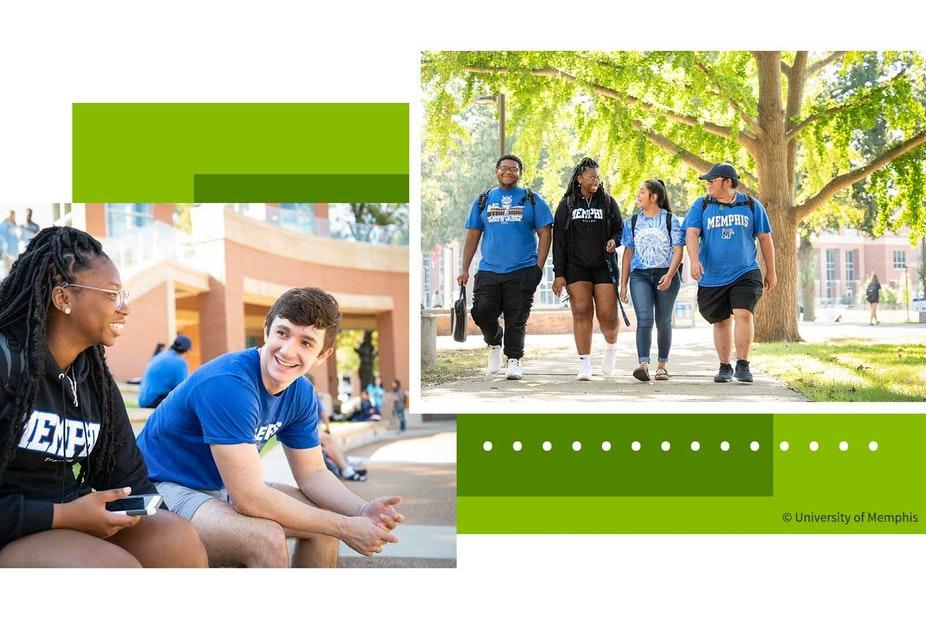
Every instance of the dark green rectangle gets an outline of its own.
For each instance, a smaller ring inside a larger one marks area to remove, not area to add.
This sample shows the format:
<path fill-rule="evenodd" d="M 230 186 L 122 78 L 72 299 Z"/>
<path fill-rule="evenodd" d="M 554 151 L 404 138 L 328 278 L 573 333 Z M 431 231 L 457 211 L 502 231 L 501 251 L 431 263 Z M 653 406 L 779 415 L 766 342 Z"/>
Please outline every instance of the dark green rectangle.
<path fill-rule="evenodd" d="M 401 177 L 409 174 L 409 106 L 404 103 L 336 103 L 318 104 L 296 103 L 79 103 L 73 105 L 72 201 L 84 202 L 194 202 L 194 175 L 344 175 Z M 286 200 L 275 198 L 284 192 L 263 184 L 269 195 L 257 191 L 255 184 L 249 197 L 234 196 L 225 201 L 326 201 L 315 196 L 286 192 Z M 402 193 L 397 190 L 402 181 L 396 178 L 386 183 L 386 197 L 371 197 L 367 202 L 408 202 L 407 178 Z"/>
<path fill-rule="evenodd" d="M 407 203 L 409 194 L 408 174 L 195 174 L 194 180 L 193 202 L 380 202 Z"/>
<path fill-rule="evenodd" d="M 462 415 L 459 419 L 458 448 L 459 496 L 769 496 L 772 492 L 772 415 L 607 415 L 557 414 L 553 415 Z M 550 442 L 550 451 L 543 450 L 543 442 Z M 638 451 L 630 447 L 635 441 L 641 445 Z M 727 451 L 719 447 L 724 441 L 730 445 Z M 692 442 L 698 442 L 699 450 L 693 450 Z M 492 442 L 491 450 L 486 451 L 486 442 Z M 514 442 L 520 442 L 520 450 L 515 449 Z M 754 442 L 758 450 L 749 448 Z"/>

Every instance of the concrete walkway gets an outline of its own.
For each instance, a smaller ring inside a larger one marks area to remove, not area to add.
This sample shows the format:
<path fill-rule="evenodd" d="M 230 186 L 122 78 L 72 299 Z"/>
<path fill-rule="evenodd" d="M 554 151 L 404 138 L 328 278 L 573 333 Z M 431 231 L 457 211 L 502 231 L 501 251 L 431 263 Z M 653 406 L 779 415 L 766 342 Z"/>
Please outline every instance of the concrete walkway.
<path fill-rule="evenodd" d="M 637 366 L 634 331 L 623 331 L 619 334 L 617 368 L 614 375 L 606 378 L 601 376 L 600 369 L 604 353 L 604 341 L 600 334 L 595 333 L 592 352 L 594 376 L 592 381 L 580 382 L 575 379 L 578 363 L 572 335 L 527 335 L 523 380 L 507 381 L 502 373 L 490 376 L 483 373 L 440 385 L 422 388 L 423 412 L 473 413 L 486 412 L 616 412 L 639 411 L 638 406 L 650 411 L 661 403 L 694 402 L 726 402 L 734 404 L 756 402 L 803 402 L 805 398 L 763 371 L 759 363 L 751 367 L 755 380 L 752 384 L 731 383 L 715 384 L 712 379 L 718 367 L 709 325 L 701 324 L 695 327 L 674 329 L 669 365 L 671 380 L 664 382 L 638 382 L 630 373 Z M 805 341 L 816 343 L 844 339 L 856 339 L 877 343 L 926 342 L 926 324 L 905 324 L 899 312 L 883 312 L 881 326 L 867 326 L 867 313 L 845 312 L 839 322 L 832 322 L 826 314 L 815 323 L 801 323 L 798 328 Z M 449 337 L 438 337 L 438 349 L 486 349 L 481 337 L 471 335 L 464 344 L 455 342 Z M 652 354 L 656 346 L 654 330 Z"/>
<path fill-rule="evenodd" d="M 578 363 L 572 335 L 528 336 L 524 366 L 524 378 L 519 381 L 506 380 L 503 372 L 491 376 L 483 373 L 456 381 L 421 389 L 426 411 L 465 412 L 548 412 L 635 411 L 629 404 L 644 402 L 732 401 L 737 402 L 776 401 L 801 401 L 805 399 L 756 367 L 752 368 L 755 380 L 752 384 L 731 383 L 719 384 L 712 382 L 718 366 L 709 329 L 675 329 L 669 365 L 670 381 L 641 383 L 630 374 L 637 367 L 634 332 L 621 332 L 618 339 L 618 358 L 614 376 L 602 377 L 600 369 L 604 354 L 604 343 L 601 335 L 596 335 L 593 345 L 593 380 L 581 382 L 575 379 Z M 473 347 L 480 348 L 484 345 L 477 336 Z M 439 349 L 447 343 L 438 340 Z"/>
<path fill-rule="evenodd" d="M 389 438 L 349 450 L 346 454 L 367 459 L 368 478 L 366 482 L 346 483 L 347 487 L 359 495 L 369 498 L 380 496 L 399 495 L 404 499 L 398 508 L 407 520 L 395 530 L 401 542 L 385 546 L 383 552 L 372 558 L 362 557 L 341 542 L 339 550 L 339 567 L 456 567 L 456 430 L 454 421 L 424 422 L 421 427 L 401 434 L 393 433 Z M 263 456 L 265 479 L 295 485 L 282 448 L 278 446 Z"/>

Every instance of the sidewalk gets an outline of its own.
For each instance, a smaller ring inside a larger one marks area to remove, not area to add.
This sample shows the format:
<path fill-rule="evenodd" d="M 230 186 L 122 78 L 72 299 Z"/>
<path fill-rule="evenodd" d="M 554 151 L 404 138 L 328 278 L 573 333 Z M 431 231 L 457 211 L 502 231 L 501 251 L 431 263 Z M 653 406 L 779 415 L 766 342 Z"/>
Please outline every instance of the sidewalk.
<path fill-rule="evenodd" d="M 454 421 L 429 422 L 422 429 L 413 429 L 401 434 L 393 432 L 388 439 L 375 442 L 347 451 L 348 455 L 362 457 L 368 460 L 368 481 L 345 484 L 349 489 L 364 497 L 399 495 L 404 499 L 399 508 L 407 520 L 395 530 L 401 542 L 386 546 L 381 554 L 371 558 L 360 556 L 343 543 L 339 543 L 339 567 L 456 567 L 456 561 L 456 430 Z M 263 457 L 265 480 L 295 485 L 282 446 L 277 446 Z"/>
<path fill-rule="evenodd" d="M 572 412 L 627 412 L 640 403 L 651 408 L 660 403 L 697 402 L 803 402 L 806 398 L 764 373 L 758 364 L 751 367 L 755 380 L 752 384 L 731 383 L 715 384 L 712 379 L 718 367 L 709 326 L 700 324 L 695 327 L 674 329 L 669 368 L 671 379 L 665 382 L 639 382 L 630 375 L 637 365 L 634 331 L 621 331 L 618 340 L 618 355 L 615 374 L 607 378 L 601 377 L 600 368 L 604 353 L 604 341 L 600 334 L 595 333 L 592 349 L 594 376 L 591 382 L 580 382 L 575 379 L 578 363 L 572 335 L 527 335 L 523 380 L 507 381 L 503 372 L 489 377 L 484 372 L 453 382 L 422 388 L 423 412 L 481 413 Z M 799 323 L 800 334 L 809 343 L 840 339 L 860 339 L 877 343 L 894 343 L 926 340 L 926 324 L 904 324 L 900 312 L 882 312 L 882 323 L 878 326 L 867 326 L 867 313 L 846 313 L 836 324 L 822 315 L 817 323 Z M 455 349 L 486 349 L 480 336 L 470 336 L 465 343 L 456 343 L 449 337 L 438 337 L 438 350 Z M 655 330 L 652 349 L 655 354 Z"/>

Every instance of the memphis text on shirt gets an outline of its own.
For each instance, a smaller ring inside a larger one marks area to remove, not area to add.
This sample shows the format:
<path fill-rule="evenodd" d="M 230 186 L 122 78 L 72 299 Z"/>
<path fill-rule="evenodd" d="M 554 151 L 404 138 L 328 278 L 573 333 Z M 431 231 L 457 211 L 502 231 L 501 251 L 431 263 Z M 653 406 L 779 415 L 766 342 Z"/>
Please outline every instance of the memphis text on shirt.
<path fill-rule="evenodd" d="M 589 219 L 602 220 L 604 217 L 604 212 L 602 208 L 575 208 L 572 212 L 572 220 L 581 219 Z"/>
<path fill-rule="evenodd" d="M 46 454 L 54 458 L 68 460 L 78 457 L 85 457 L 91 451 L 99 435 L 100 423 L 68 418 L 64 419 L 55 413 L 36 409 L 32 413 L 18 446 L 25 449 Z"/>
<path fill-rule="evenodd" d="M 258 444 L 262 444 L 270 440 L 281 427 L 283 422 L 276 422 L 276 423 L 265 425 L 258 428 L 255 433 L 255 439 Z"/>
<path fill-rule="evenodd" d="M 707 222 L 708 229 L 720 227 L 739 226 L 745 228 L 751 227 L 750 216 L 743 214 L 727 214 L 708 217 Z"/>

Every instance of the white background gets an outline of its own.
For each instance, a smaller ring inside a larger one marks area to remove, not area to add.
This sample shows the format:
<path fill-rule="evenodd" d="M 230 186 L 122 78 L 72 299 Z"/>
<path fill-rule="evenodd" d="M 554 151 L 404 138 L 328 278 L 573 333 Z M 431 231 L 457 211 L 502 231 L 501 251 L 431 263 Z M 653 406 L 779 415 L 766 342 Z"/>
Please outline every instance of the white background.
<path fill-rule="evenodd" d="M 368 2 L 125 2 L 7 3 L 0 11 L 0 204 L 70 201 L 70 103 L 108 101 L 412 101 L 412 213 L 417 213 L 419 120 L 418 61 L 420 49 L 511 49 L 808 48 L 812 49 L 923 48 L 922 8 L 902 8 L 902 3 L 775 1 L 753 6 L 743 2 L 637 2 L 625 7 L 566 2 L 515 3 L 510 0 L 400 5 Z M 247 572 L 242 570 L 187 573 L 0 572 L 0 605 L 3 615 L 183 615 L 219 607 L 233 615 L 256 613 L 343 616 L 523 615 L 556 616 L 616 615 L 923 615 L 926 544 L 922 536 L 614 536 L 461 536 L 458 545 L 459 569 L 436 571 Z"/>

